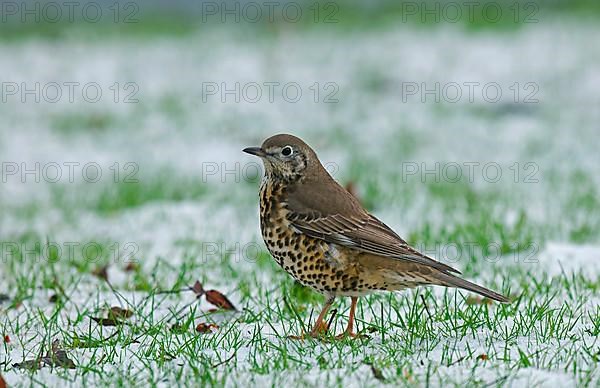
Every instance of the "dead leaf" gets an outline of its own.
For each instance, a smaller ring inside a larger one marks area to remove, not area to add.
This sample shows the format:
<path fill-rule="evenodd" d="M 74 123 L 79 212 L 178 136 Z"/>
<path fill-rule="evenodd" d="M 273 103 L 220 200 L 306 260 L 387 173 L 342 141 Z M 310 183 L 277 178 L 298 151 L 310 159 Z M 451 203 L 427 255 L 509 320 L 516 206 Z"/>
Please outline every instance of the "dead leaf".
<path fill-rule="evenodd" d="M 485 304 L 486 305 L 490 305 L 493 303 L 491 299 L 487 298 L 483 298 L 478 296 L 468 296 L 465 302 L 468 305 L 481 305 Z"/>
<path fill-rule="evenodd" d="M 114 306 L 113 308 L 112 306 L 108 314 L 109 319 L 110 318 L 117 319 L 125 319 L 129 318 L 134 315 L 132 311 L 127 309 L 123 309 L 119 307 Z"/>
<path fill-rule="evenodd" d="M 14 368 L 32 370 L 37 370 L 41 368 L 43 366 L 41 360 L 36 360 L 32 359 L 30 360 L 26 360 L 20 363 L 15 363 L 12 365 Z"/>
<path fill-rule="evenodd" d="M 108 266 L 106 265 L 107 266 L 99 267 L 97 268 L 92 271 L 92 275 L 93 275 L 106 281 L 108 281 Z"/>
<path fill-rule="evenodd" d="M 66 351 L 60 348 L 60 344 L 59 340 L 53 341 L 52 346 L 45 356 L 37 359 L 26 360 L 20 363 L 13 364 L 13 367 L 23 369 L 36 370 L 41 368 L 44 366 L 57 367 L 61 367 L 69 369 L 77 368 L 75 364 L 68 356 Z"/>
<path fill-rule="evenodd" d="M 8 335 L 4 335 L 4 342 L 8 344 L 11 341 L 9 336 Z"/>
<path fill-rule="evenodd" d="M 74 369 L 76 366 L 72 360 L 68 358 L 67 352 L 59 347 L 60 343 L 59 340 L 53 341 L 51 352 L 48 352 L 47 356 L 42 360 L 51 366 L 59 366 L 70 369 Z"/>
<path fill-rule="evenodd" d="M 93 320 L 97 323 L 103 326 L 111 327 L 114 326 L 119 326 L 124 324 L 127 323 L 123 321 L 118 319 L 110 318 L 95 317 L 91 317 L 89 318 Z"/>
<path fill-rule="evenodd" d="M 137 263 L 131 262 L 127 264 L 127 266 L 123 269 L 127 272 L 134 272 L 139 270 L 139 267 Z"/>
<path fill-rule="evenodd" d="M 178 323 L 176 323 L 172 325 L 170 329 L 171 331 L 172 332 L 176 334 L 182 334 L 186 332 L 186 327 Z"/>
<path fill-rule="evenodd" d="M 489 358 L 487 354 L 479 354 L 481 355 L 477 356 L 477 360 L 483 360 L 481 361 L 489 360 Z"/>
<path fill-rule="evenodd" d="M 103 326 L 119 326 L 127 323 L 124 321 L 134 315 L 131 310 L 120 308 L 122 307 L 114 306 L 110 308 L 107 314 L 107 317 L 89 317 L 97 323 Z"/>
<path fill-rule="evenodd" d="M 381 381 L 385 381 L 385 377 L 383 375 L 382 371 L 378 368 L 377 368 L 373 365 L 371 365 L 371 369 L 373 374 L 376 379 Z"/>
<path fill-rule="evenodd" d="M 229 310 L 236 310 L 232 303 L 227 299 L 227 297 L 218 291 L 214 290 L 206 291 L 206 300 L 210 303 L 222 309 Z"/>
<path fill-rule="evenodd" d="M 7 388 L 7 385 L 3 377 L 2 376 L 1 374 L 0 377 L 0 388 Z"/>
<path fill-rule="evenodd" d="M 214 331 L 211 329 L 215 329 L 215 332 L 219 327 L 219 326 L 215 324 L 203 323 L 199 323 L 196 327 L 196 332 L 204 334 L 211 333 Z"/>
<path fill-rule="evenodd" d="M 205 295 L 205 291 L 203 288 L 202 284 L 198 281 L 197 280 L 191 289 L 196 295 L 197 298 L 200 298 L 204 293 Z"/>

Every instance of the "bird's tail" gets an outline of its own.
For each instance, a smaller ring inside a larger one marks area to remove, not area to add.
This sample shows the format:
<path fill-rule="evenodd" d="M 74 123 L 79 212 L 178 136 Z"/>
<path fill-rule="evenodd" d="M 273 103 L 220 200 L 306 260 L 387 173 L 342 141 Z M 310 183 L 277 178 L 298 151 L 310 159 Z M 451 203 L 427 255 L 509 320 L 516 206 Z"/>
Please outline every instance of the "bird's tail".
<path fill-rule="evenodd" d="M 498 293 L 461 278 L 445 273 L 438 273 L 436 277 L 440 280 L 441 284 L 445 286 L 459 288 L 474 292 L 478 294 L 493 300 L 504 303 L 509 303 L 512 301 L 510 299 Z"/>

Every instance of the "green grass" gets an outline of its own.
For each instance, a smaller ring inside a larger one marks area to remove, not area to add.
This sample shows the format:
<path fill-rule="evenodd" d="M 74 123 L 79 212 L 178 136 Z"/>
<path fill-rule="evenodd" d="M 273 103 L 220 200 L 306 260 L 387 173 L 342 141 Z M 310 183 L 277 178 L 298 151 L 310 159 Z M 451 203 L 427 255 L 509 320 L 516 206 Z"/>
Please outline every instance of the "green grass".
<path fill-rule="evenodd" d="M 86 114 L 76 113 L 74 114 L 65 114 L 56 116 L 51 120 L 53 128 L 60 133 L 63 133 L 71 136 L 77 133 L 101 132 L 107 130 L 112 125 L 114 125 L 115 119 L 110 113 L 104 113 Z"/>
<path fill-rule="evenodd" d="M 139 165 L 135 169 L 131 168 L 127 169 L 127 176 L 123 176 L 116 182 L 104 182 L 81 184 L 77 190 L 73 190 L 72 185 L 65 184 L 53 186 L 52 195 L 52 201 L 58 207 L 68 212 L 79 209 L 91 210 L 101 214 L 110 214 L 128 209 L 137 208 L 148 203 L 173 202 L 179 202 L 189 200 L 198 200 L 208 195 L 211 189 L 200 177 L 181 177 L 174 172 L 165 170 L 154 176 L 146 178 L 140 178 L 138 174 Z"/>
<path fill-rule="evenodd" d="M 239 263 L 227 252 L 215 259 L 202 260 L 201 239 L 182 239 L 175 245 L 182 250 L 183 262 L 174 265 L 168 257 L 157 259 L 152 267 L 145 267 L 143 258 L 135 269 L 125 273 L 124 263 L 112 260 L 110 242 L 96 242 L 103 253 L 93 262 L 80 251 L 73 262 L 58 259 L 52 250 L 45 266 L 20 257 L 4 266 L 11 278 L 11 302 L 2 306 L 5 315 L 0 318 L 0 330 L 21 342 L 23 354 L 8 353 L 8 344 L 2 359 L 4 373 L 11 371 L 12 364 L 48 351 L 51 342 L 57 338 L 78 367 L 73 371 L 53 369 L 55 377 L 84 384 L 107 384 L 123 386 L 142 381 L 152 385 L 163 379 L 181 384 L 224 385 L 236 382 L 282 384 L 290 374 L 308 385 L 303 375 L 315 373 L 322 384 L 340 386 L 348 384 L 345 375 L 357 375 L 363 385 L 375 385 L 381 382 L 392 384 L 509 385 L 516 382 L 516 372 L 530 368 L 567 373 L 577 385 L 591 385 L 598 380 L 600 313 L 597 303 L 600 291 L 600 279 L 581 272 L 550 277 L 523 263 L 510 262 L 489 266 L 477 252 L 463 268 L 466 278 L 485 272 L 490 281 L 484 284 L 513 297 L 511 305 L 477 303 L 452 290 L 432 293 L 432 289 L 378 294 L 361 299 L 357 317 L 358 329 L 366 338 L 334 341 L 332 336 L 322 340 L 292 341 L 286 337 L 308 330 L 323 304 L 323 297 L 294 282 L 262 250 L 253 263 Z M 425 222 L 412 230 L 408 240 L 420 244 L 475 242 L 482 245 L 499 241 L 504 255 L 513 253 L 512 241 L 523 245 L 539 241 L 544 231 L 521 211 L 513 224 L 494 216 L 508 199 L 506 193 L 480 190 L 467 183 L 423 183 L 429 203 L 440 204 L 446 224 Z M 89 208 L 105 217 L 159 202 L 174 202 L 190 199 L 212 201 L 208 188 L 181 177 L 161 175 L 154 180 L 142 180 L 137 184 L 106 185 L 84 200 L 63 196 L 55 205 L 75 209 Z M 197 273 L 205 287 L 225 290 L 240 312 L 209 312 L 210 305 L 196 302 L 193 294 L 183 290 L 194 282 Z M 102 316 L 112 304 L 133 310 L 135 315 L 120 327 L 101 327 L 89 318 Z M 596 211 L 596 202 L 585 195 L 589 180 L 584 174 L 574 174 L 582 200 L 571 204 L 573 210 Z M 330 317 L 332 333 L 341 333 L 347 320 L 348 300 L 338 300 Z M 93 274 L 94 270 L 106 264 L 124 277 L 118 284 L 109 284 Z M 28 232 L 13 239 L 21 245 L 53 242 L 53 238 Z M 388 197 L 373 180 L 366 196 L 373 204 Z M 197 334 L 193 328 L 200 322 L 215 323 L 220 327 L 212 334 Z M 359 184 L 365 184 L 367 161 L 353 167 Z M 19 377 L 32 382 L 38 381 L 38 372 L 18 370 Z M 402 193 L 412 199 L 417 192 L 405 183 Z M 27 339 L 30 331 L 35 329 L 42 341 Z M 48 302 L 48 295 L 57 295 L 56 302 Z M 468 371 L 467 375 L 450 372 L 458 369 Z"/>
<path fill-rule="evenodd" d="M 47 351 L 52 340 L 57 339 L 76 363 L 78 369 L 68 374 L 57 368 L 54 373 L 59 377 L 74 378 L 83 383 L 110 383 L 117 386 L 126 385 L 137 378 L 154 385 L 160 376 L 182 384 L 217 384 L 265 376 L 273 385 L 289 373 L 301 375 L 312 370 L 331 371 L 339 369 L 354 371 L 366 365 L 376 368 L 387 383 L 404 385 L 448 382 L 473 384 L 490 383 L 495 379 L 476 377 L 481 369 L 506 369 L 535 368 L 568 372 L 577 384 L 584 385 L 593 380 L 599 356 L 597 338 L 600 327 L 600 309 L 586 309 L 586 298 L 598 296 L 598 279 L 590 279 L 583 275 L 554 277 L 547 283 L 531 283 L 529 274 L 512 268 L 503 275 L 517 280 L 520 292 L 512 305 L 467 304 L 451 290 L 439 297 L 426 290 L 406 292 L 398 295 L 382 294 L 362 299 L 358 311 L 358 329 L 369 337 L 336 341 L 331 338 L 298 342 L 285 338 L 307 328 L 320 307 L 316 299 L 304 309 L 298 307 L 308 303 L 303 295 L 286 289 L 266 291 L 264 284 L 252 282 L 253 296 L 239 298 L 240 313 L 207 314 L 205 306 L 193 304 L 180 315 L 175 313 L 181 306 L 195 300 L 190 293 L 162 294 L 155 291 L 144 292 L 144 298 L 136 302 L 124 291 L 105 291 L 102 285 L 86 303 L 74 302 L 77 287 L 65 288 L 65 301 L 42 313 L 26 309 L 20 313 L 21 326 L 15 327 L 10 320 L 0 320 L 0 329 L 16 337 L 35 327 L 45 340 L 40 344 L 23 354 L 26 359 Z M 111 294 L 136 313 L 124 326 L 103 328 L 89 321 L 89 317 L 101 315 L 109 306 L 102 301 Z M 340 333 L 345 323 L 348 305 L 344 302 L 335 305 L 339 312 L 332 319 L 332 329 Z M 216 322 L 220 327 L 214 334 L 198 334 L 193 331 L 197 322 Z M 459 366 L 472 371 L 472 377 L 446 376 L 446 366 Z M 23 371 L 21 376 L 36 381 L 36 372 Z M 593 289 L 585 288 L 572 292 L 583 284 L 596 285 Z M 12 358 L 3 360 L 8 364 L 19 361 Z M 82 283 L 96 280 L 84 276 Z M 567 343 L 557 348 L 549 344 Z M 371 376 L 364 382 L 374 384 Z"/>
<path fill-rule="evenodd" d="M 549 17 L 559 17 L 567 15 L 577 18 L 597 18 L 600 14 L 600 7 L 596 0 L 560 0 L 548 2 L 532 1 L 517 2 L 520 13 L 515 13 L 515 1 L 486 1 L 478 3 L 471 16 L 467 7 L 462 7 L 462 17 L 456 18 L 454 8 L 443 12 L 448 2 L 429 0 L 421 2 L 387 0 L 379 3 L 377 7 L 372 7 L 356 1 L 348 3 L 332 2 L 315 3 L 309 1 L 296 3 L 302 8 L 302 17 L 294 24 L 284 18 L 281 6 L 275 9 L 273 21 L 269 21 L 267 8 L 263 9 L 263 18 L 257 23 L 246 22 L 242 14 L 240 23 L 233 23 L 233 16 L 229 16 L 229 22 L 222 23 L 219 15 L 207 15 L 204 22 L 200 6 L 187 11 L 165 10 L 158 11 L 140 4 L 133 23 L 113 23 L 114 11 L 104 8 L 103 19 L 96 23 L 87 22 L 79 15 L 71 22 L 66 16 L 58 22 L 49 22 L 43 17 L 36 23 L 31 15 L 26 23 L 21 23 L 17 16 L 7 15 L 7 22 L 1 23 L 0 40 L 15 42 L 32 38 L 41 38 L 49 40 L 59 40 L 68 38 L 73 35 L 83 36 L 93 40 L 114 39 L 124 36 L 143 39 L 152 39 L 158 36 L 182 36 L 222 27 L 238 30 L 242 35 L 250 33 L 262 36 L 272 36 L 288 29 L 318 29 L 344 31 L 356 29 L 381 29 L 396 25 L 408 25 L 412 27 L 435 28 L 441 25 L 454 24 L 472 31 L 508 31 L 520 29 L 530 23 L 537 23 Z M 438 19 L 424 11 L 433 10 L 438 6 Z M 494 8 L 484 13 L 485 3 L 494 3 Z M 496 17 L 497 6 L 501 9 L 500 15 Z M 411 7 L 417 5 L 416 13 Z M 317 13 L 315 4 L 319 5 Z"/>
<path fill-rule="evenodd" d="M 8 21 L 2 24 L 0 39 L 5 41 L 18 43 L 20 41 L 33 38 L 40 38 L 48 40 L 57 40 L 66 39 L 73 35 L 83 36 L 93 40 L 103 40 L 109 38 L 117 38 L 124 35 L 145 39 L 149 39 L 158 36 L 178 36 L 187 35 L 197 30 L 198 26 L 195 22 L 185 15 L 168 13 L 156 14 L 148 13 L 142 16 L 140 12 L 137 22 L 125 23 L 113 23 L 110 18 L 101 20 L 97 23 L 87 22 L 81 18 L 77 18 L 71 23 L 65 13 L 64 18 L 59 22 L 47 22 L 45 18 L 41 18 L 39 22 L 34 22 L 31 15 L 26 23 L 22 23 L 13 16 L 7 16 Z M 108 10 L 104 9 L 104 17 Z"/>

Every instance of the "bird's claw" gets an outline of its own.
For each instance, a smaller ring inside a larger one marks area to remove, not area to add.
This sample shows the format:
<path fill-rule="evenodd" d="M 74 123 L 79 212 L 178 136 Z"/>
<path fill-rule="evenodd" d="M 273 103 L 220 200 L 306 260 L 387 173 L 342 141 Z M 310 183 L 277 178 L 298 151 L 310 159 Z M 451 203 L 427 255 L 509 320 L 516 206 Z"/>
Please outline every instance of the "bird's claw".
<path fill-rule="evenodd" d="M 298 340 L 303 340 L 309 338 L 321 338 L 325 336 L 327 334 L 328 330 L 328 326 L 325 322 L 321 322 L 321 324 L 313 328 L 309 333 L 305 333 L 299 336 L 295 336 L 295 335 L 288 336 L 289 339 Z"/>
<path fill-rule="evenodd" d="M 344 331 L 344 332 L 340 334 L 335 337 L 336 340 L 342 340 L 347 338 L 356 339 L 362 339 L 367 338 L 369 337 L 363 334 L 360 334 L 352 332 Z"/>

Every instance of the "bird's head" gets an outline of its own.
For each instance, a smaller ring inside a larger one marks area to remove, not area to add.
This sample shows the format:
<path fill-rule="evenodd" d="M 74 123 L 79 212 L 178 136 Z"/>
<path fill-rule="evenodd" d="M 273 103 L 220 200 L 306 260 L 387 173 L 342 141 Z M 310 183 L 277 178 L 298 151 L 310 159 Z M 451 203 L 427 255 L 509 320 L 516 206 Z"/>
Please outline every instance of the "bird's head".
<path fill-rule="evenodd" d="M 292 135 L 286 134 L 279 134 L 266 139 L 260 147 L 250 147 L 243 149 L 244 152 L 260 157 L 263 161 L 266 175 L 273 178 L 283 180 L 289 182 L 295 182 L 304 176 L 317 166 L 321 165 L 314 151 L 305 143 L 300 139 Z"/>

